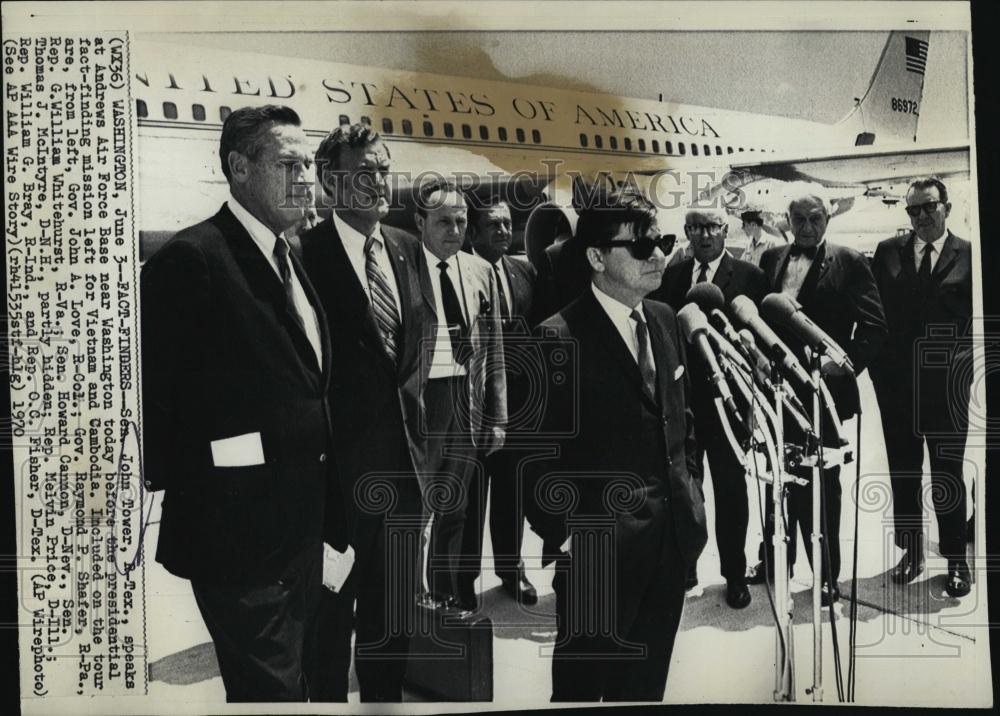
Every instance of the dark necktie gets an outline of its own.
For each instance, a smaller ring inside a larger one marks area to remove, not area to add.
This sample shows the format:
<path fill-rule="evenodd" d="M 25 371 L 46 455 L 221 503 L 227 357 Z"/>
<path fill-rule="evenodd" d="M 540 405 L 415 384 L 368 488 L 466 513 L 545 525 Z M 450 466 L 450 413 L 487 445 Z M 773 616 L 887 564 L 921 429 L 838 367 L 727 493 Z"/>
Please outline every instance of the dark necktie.
<path fill-rule="evenodd" d="M 372 236 L 366 240 L 364 248 L 366 258 L 365 269 L 370 291 L 373 312 L 386 352 L 394 363 L 398 363 L 399 350 L 398 345 L 398 338 L 401 327 L 400 317 L 388 282 L 377 261 L 376 253 L 379 249 L 376 238 Z"/>
<path fill-rule="evenodd" d="M 281 236 L 277 236 L 274 251 L 284 289 L 286 300 L 286 310 L 306 336 L 304 319 L 299 312 L 295 302 L 291 273 L 291 268 L 288 257 L 289 246 L 286 240 Z"/>
<path fill-rule="evenodd" d="M 497 282 L 499 297 L 501 308 L 501 319 L 506 322 L 510 319 L 510 312 L 507 299 L 502 280 L 499 262 L 493 264 L 493 268 Z"/>
<path fill-rule="evenodd" d="M 656 370 L 649 345 L 648 330 L 642 315 L 634 308 L 629 317 L 636 322 L 637 352 L 637 360 L 644 387 L 648 395 L 655 401 L 656 397 Z"/>
<path fill-rule="evenodd" d="M 818 250 L 818 246 L 805 246 L 795 243 L 793 243 L 790 248 L 790 256 L 804 256 L 810 259 L 814 259 Z"/>
<path fill-rule="evenodd" d="M 448 274 L 449 264 L 445 261 L 440 261 L 437 265 L 440 270 L 440 281 L 442 300 L 445 312 L 445 316 L 454 359 L 460 365 L 464 365 L 469 352 L 468 348 L 465 344 L 466 328 L 465 320 L 458 297 L 453 284 Z"/>
<path fill-rule="evenodd" d="M 707 281 L 707 275 L 709 267 L 708 263 L 702 263 L 699 272 L 696 283 L 701 283 Z"/>
<path fill-rule="evenodd" d="M 928 242 L 923 246 L 922 256 L 918 271 L 918 280 L 922 291 L 926 291 L 931 279 L 931 259 L 933 251 L 933 245 Z"/>

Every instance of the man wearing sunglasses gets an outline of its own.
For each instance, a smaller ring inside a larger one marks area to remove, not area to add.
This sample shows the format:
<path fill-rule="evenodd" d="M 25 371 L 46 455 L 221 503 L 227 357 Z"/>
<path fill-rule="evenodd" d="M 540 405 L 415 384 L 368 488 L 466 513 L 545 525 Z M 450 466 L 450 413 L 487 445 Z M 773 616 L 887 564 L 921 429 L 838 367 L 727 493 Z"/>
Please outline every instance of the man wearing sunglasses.
<path fill-rule="evenodd" d="M 543 563 L 556 562 L 555 588 L 558 631 L 553 657 L 553 701 L 661 701 L 683 603 L 685 575 L 706 543 L 704 503 L 698 473 L 685 355 L 675 314 L 669 306 L 643 298 L 660 286 L 670 239 L 661 238 L 653 205 L 642 196 L 616 191 L 580 212 L 576 239 L 582 242 L 591 272 L 590 289 L 538 328 L 545 411 L 541 434 L 549 436 L 549 455 L 524 465 L 538 503 L 528 519 L 543 540 Z"/>
<path fill-rule="evenodd" d="M 891 576 L 898 585 L 914 581 L 924 569 L 921 493 L 924 442 L 930 455 L 931 491 L 937 517 L 940 551 L 949 563 L 946 590 L 951 597 L 962 597 L 970 592 L 971 575 L 966 558 L 966 497 L 962 469 L 968 425 L 967 418 L 971 376 L 972 346 L 968 328 L 972 310 L 972 262 L 970 242 L 954 236 L 946 226 L 951 209 L 945 184 L 935 178 L 913 181 L 906 195 L 906 209 L 914 231 L 879 243 L 871 266 L 882 298 L 889 327 L 889 340 L 870 370 L 881 414 L 891 478 L 896 543 L 905 553 Z M 945 357 L 934 364 L 930 357 L 933 352 Z M 933 329 L 936 337 L 928 338 L 928 329 Z"/>
<path fill-rule="evenodd" d="M 751 596 L 746 584 L 745 542 L 749 518 L 749 509 L 745 472 L 725 436 L 714 403 L 714 393 L 703 362 L 696 359 L 691 362 L 694 413 L 699 440 L 698 449 L 699 466 L 707 452 L 715 499 L 715 528 L 721 572 L 726 581 L 726 601 L 731 608 L 741 609 L 750 604 Z M 765 275 L 757 266 L 732 257 L 725 246 L 729 226 L 724 211 L 710 208 L 697 208 L 686 212 L 684 229 L 694 255 L 667 268 L 661 287 L 649 297 L 665 302 L 678 311 L 688 302 L 687 293 L 692 286 L 704 282 L 712 283 L 722 291 L 727 307 L 736 296 L 746 295 L 757 305 L 768 290 Z M 687 583 L 690 589 L 697 585 L 697 575 L 693 565 Z"/>

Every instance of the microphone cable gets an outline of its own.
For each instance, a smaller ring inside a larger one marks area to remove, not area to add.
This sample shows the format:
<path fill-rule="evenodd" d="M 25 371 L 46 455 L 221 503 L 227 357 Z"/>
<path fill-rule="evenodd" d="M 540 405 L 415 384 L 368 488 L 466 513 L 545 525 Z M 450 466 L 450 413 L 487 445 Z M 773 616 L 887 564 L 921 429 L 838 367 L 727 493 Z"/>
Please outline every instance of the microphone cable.
<path fill-rule="evenodd" d="M 858 408 L 856 429 L 855 458 L 855 465 L 856 475 L 854 487 L 855 514 L 853 551 L 852 558 L 851 613 L 849 619 L 848 674 L 848 702 L 853 703 L 855 698 L 856 664 L 856 632 L 858 616 L 857 590 L 858 578 L 859 534 L 859 504 L 861 467 L 862 410 L 857 376 L 852 374 L 852 383 Z"/>

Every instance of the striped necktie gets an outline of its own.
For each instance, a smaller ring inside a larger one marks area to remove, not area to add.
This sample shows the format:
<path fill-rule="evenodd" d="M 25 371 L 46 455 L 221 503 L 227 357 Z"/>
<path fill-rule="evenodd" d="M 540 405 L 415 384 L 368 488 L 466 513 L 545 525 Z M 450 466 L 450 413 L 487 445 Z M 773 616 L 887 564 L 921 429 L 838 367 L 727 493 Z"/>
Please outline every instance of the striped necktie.
<path fill-rule="evenodd" d="M 637 355 L 637 360 L 644 387 L 649 396 L 656 402 L 656 370 L 649 345 L 648 330 L 644 318 L 638 311 L 633 309 L 630 315 L 631 319 L 636 322 Z"/>
<path fill-rule="evenodd" d="M 374 236 L 369 236 L 364 247 L 366 259 L 365 267 L 370 293 L 372 309 L 386 352 L 394 364 L 398 364 L 399 352 L 399 335 L 401 323 L 395 301 L 387 280 L 378 263 L 376 254 L 383 246 Z"/>
<path fill-rule="evenodd" d="M 304 318 L 299 311 L 295 300 L 288 255 L 290 247 L 283 236 L 277 235 L 274 250 L 286 298 L 286 310 L 302 331 L 303 335 L 308 335 L 305 330 Z"/>

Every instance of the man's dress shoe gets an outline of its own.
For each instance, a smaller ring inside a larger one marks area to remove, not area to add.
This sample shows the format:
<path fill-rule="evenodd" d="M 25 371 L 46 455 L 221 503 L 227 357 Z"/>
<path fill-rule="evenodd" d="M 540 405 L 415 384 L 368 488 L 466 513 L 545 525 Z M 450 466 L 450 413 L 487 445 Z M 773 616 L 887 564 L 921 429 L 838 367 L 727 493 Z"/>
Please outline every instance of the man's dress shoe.
<path fill-rule="evenodd" d="M 745 583 L 755 585 L 762 584 L 766 581 L 773 582 L 773 573 L 768 573 L 766 569 L 763 561 L 762 561 L 748 568 Z"/>
<path fill-rule="evenodd" d="M 954 598 L 959 598 L 968 595 L 971 589 L 971 574 L 967 563 L 963 559 L 958 561 L 949 561 L 949 571 L 946 586 L 946 591 L 948 595 Z"/>
<path fill-rule="evenodd" d="M 735 579 L 733 580 L 727 580 L 726 593 L 726 601 L 729 606 L 734 609 L 742 609 L 749 605 L 751 601 L 751 596 L 744 579 Z"/>
<path fill-rule="evenodd" d="M 523 573 L 516 578 L 510 578 L 502 580 L 502 588 L 508 595 L 520 604 L 531 605 L 536 604 L 538 599 L 536 589 Z"/>
<path fill-rule="evenodd" d="M 925 561 L 922 550 L 912 549 L 908 549 L 904 554 L 900 561 L 894 569 L 892 575 L 892 581 L 897 584 L 908 584 L 918 577 L 924 571 Z"/>

